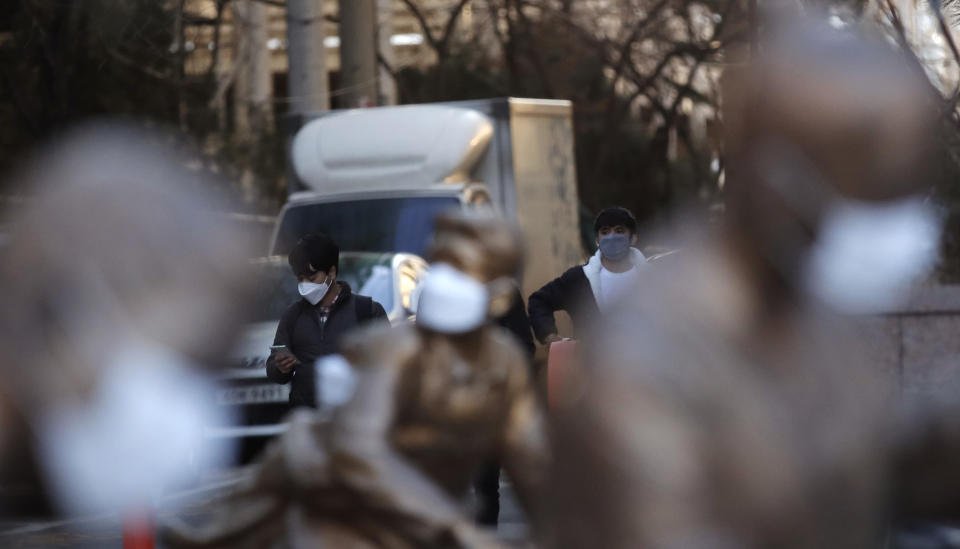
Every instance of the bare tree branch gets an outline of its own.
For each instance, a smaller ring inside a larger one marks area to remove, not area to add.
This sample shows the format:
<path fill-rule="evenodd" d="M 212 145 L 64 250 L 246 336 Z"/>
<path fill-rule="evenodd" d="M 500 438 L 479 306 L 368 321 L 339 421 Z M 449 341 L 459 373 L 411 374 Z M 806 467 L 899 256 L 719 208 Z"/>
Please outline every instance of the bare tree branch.
<path fill-rule="evenodd" d="M 459 0 L 458 4 L 453 7 L 450 12 L 442 35 L 440 41 L 443 45 L 444 50 L 447 50 L 449 43 L 451 37 L 457 21 L 463 10 L 466 5 L 470 0 Z"/>
<path fill-rule="evenodd" d="M 944 102 L 944 98 L 926 76 L 923 64 L 914 51 L 908 41 L 900 13 L 891 0 L 887 0 L 881 6 L 881 11 L 885 6 L 887 15 L 895 32 L 895 38 L 908 62 L 919 75 L 923 76 L 922 81 L 927 83 L 930 94 L 938 102 Z M 946 118 L 952 122 L 955 120 L 955 116 L 957 96 L 955 94 L 952 100 L 946 102 L 942 111 Z M 956 121 L 957 125 L 960 126 L 960 121 Z"/>
<path fill-rule="evenodd" d="M 426 40 L 431 47 L 437 54 L 438 58 L 442 60 L 446 57 L 449 50 L 449 43 L 458 20 L 466 5 L 471 0 L 459 0 L 450 10 L 441 35 L 438 39 L 430 29 L 429 24 L 424 13 L 416 4 L 413 0 L 402 0 L 403 3 L 418 22 Z"/>
<path fill-rule="evenodd" d="M 951 32 L 943 16 L 941 9 L 937 8 L 934 11 L 938 21 L 939 30 L 947 42 L 950 50 L 953 56 L 954 62 L 960 65 L 960 53 L 954 40 Z M 960 97 L 960 82 L 958 82 L 949 102 L 951 111 L 956 108 L 957 102 Z"/>
<path fill-rule="evenodd" d="M 216 73 L 219 63 L 221 32 L 224 9 L 229 0 L 217 0 L 215 4 L 216 12 L 213 39 L 213 43 L 214 47 L 211 56 L 211 60 L 206 73 L 205 77 L 208 81 L 212 81 Z"/>
<path fill-rule="evenodd" d="M 221 101 L 238 74 L 240 65 L 238 63 L 234 63 L 231 68 L 230 72 L 219 78 L 217 87 L 210 101 L 208 102 L 208 106 L 213 107 Z"/>
<path fill-rule="evenodd" d="M 183 24 L 194 26 L 214 26 L 218 24 L 218 22 L 216 18 L 207 17 L 190 13 L 184 13 L 182 18 Z"/>
<path fill-rule="evenodd" d="M 403 3 L 417 20 L 426 39 L 433 49 L 437 50 L 437 41 L 430 30 L 429 25 L 424 15 L 417 5 L 411 0 L 402 0 Z"/>
<path fill-rule="evenodd" d="M 383 54 L 379 51 L 377 51 L 376 56 L 378 64 L 396 81 L 397 77 L 396 71 L 390 64 Z"/>
<path fill-rule="evenodd" d="M 491 26 L 494 35 L 499 43 L 507 71 L 508 79 L 508 89 L 516 81 L 518 72 L 515 51 L 513 43 L 509 37 L 505 36 L 500 26 L 500 6 L 493 0 L 487 0 L 487 11 L 492 14 L 491 21 Z M 507 18 L 509 19 L 509 13 Z"/>
<path fill-rule="evenodd" d="M 129 67 L 136 69 L 142 74 L 148 76 L 153 79 L 163 82 L 169 82 L 172 75 L 168 73 L 157 71 L 143 64 L 137 62 L 123 54 L 115 48 L 103 43 L 104 50 L 115 60 Z"/>
<path fill-rule="evenodd" d="M 539 78 L 548 97 L 555 97 L 554 89 L 549 75 L 539 49 L 528 45 L 527 50 Z M 516 10 L 518 20 L 522 25 L 528 37 L 527 44 L 533 43 L 532 34 L 532 25 L 523 10 L 524 5 L 522 0 L 517 0 L 517 5 Z"/>
<path fill-rule="evenodd" d="M 174 36 L 177 42 L 177 46 L 175 54 L 175 71 L 177 99 L 177 106 L 178 124 L 181 130 L 187 131 L 187 103 L 184 86 L 186 76 L 185 71 L 186 57 L 185 44 L 186 40 L 184 20 L 183 19 L 185 12 L 186 4 L 186 0 L 177 0 L 176 7 L 174 25 Z"/>

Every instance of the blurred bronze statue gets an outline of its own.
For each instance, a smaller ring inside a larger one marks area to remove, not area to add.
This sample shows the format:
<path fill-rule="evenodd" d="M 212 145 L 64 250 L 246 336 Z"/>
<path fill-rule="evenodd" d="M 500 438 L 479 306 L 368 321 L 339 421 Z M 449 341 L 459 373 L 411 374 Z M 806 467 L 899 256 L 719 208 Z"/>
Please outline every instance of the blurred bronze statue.
<path fill-rule="evenodd" d="M 346 548 L 491 547 L 497 543 L 475 528 L 460 504 L 477 469 L 492 457 L 502 462 L 532 517 L 542 516 L 535 507 L 547 469 L 544 432 L 537 398 L 529 380 L 523 352 L 509 334 L 486 320 L 504 314 L 515 293 L 513 280 L 521 257 L 516 231 L 494 217 L 450 214 L 438 218 L 429 255 L 432 268 L 419 293 L 416 324 L 366 329 L 345 340 L 342 352 L 355 374 L 352 395 L 336 409 L 328 423 L 315 411 L 297 411 L 291 417 L 289 430 L 267 449 L 246 483 L 223 501 L 215 502 L 216 517 L 205 526 L 190 528 L 183 525 L 166 529 L 166 542 L 173 547 L 342 547 Z M 323 374 L 319 369 L 321 408 L 324 398 Z"/>
<path fill-rule="evenodd" d="M 249 279 L 244 272 L 247 251 L 244 241 L 214 214 L 227 208 L 210 189 L 217 182 L 186 166 L 191 159 L 171 150 L 172 136 L 102 122 L 72 132 L 40 152 L 8 186 L 25 200 L 4 212 L 4 230 L 10 236 L 0 250 L 0 336 L 2 384 L 0 391 L 0 487 L 0 515 L 140 511 L 170 486 L 195 479 L 195 464 L 229 451 L 203 436 L 204 427 L 226 419 L 211 397 L 211 382 L 203 372 L 222 363 L 243 323 Z"/>
<path fill-rule="evenodd" d="M 653 548 L 848 548 L 880 546 L 888 517 L 921 512 L 960 512 L 960 479 L 956 467 L 960 446 L 960 417 L 907 422 L 896 412 L 897 402 L 879 371 L 871 370 L 839 313 L 857 314 L 881 311 L 902 295 L 911 278 L 929 267 L 937 246 L 938 221 L 918 194 L 925 183 L 935 119 L 928 85 L 884 44 L 810 22 L 803 28 L 786 30 L 762 46 L 746 67 L 728 70 L 724 94 L 727 161 L 727 214 L 723 227 L 708 236 L 693 237 L 672 260 L 652 268 L 632 299 L 585 342 L 581 379 L 564 397 L 557 417 L 551 523 L 555 527 L 545 545 L 556 547 Z"/>

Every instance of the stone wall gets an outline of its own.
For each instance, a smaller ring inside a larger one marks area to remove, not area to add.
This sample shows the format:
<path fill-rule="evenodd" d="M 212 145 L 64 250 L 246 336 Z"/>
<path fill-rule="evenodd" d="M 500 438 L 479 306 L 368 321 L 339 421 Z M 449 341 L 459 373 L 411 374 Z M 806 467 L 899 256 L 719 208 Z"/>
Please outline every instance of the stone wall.
<path fill-rule="evenodd" d="M 888 376 L 906 400 L 960 401 L 960 285 L 932 286 L 920 288 L 906 305 L 881 316 L 863 319 L 860 324 L 868 349 L 869 357 L 882 375 Z"/>

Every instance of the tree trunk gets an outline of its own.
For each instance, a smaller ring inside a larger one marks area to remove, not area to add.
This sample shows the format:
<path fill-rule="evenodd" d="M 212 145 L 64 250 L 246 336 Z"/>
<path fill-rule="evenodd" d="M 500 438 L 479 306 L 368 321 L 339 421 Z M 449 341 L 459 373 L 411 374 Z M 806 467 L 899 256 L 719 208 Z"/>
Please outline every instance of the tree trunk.
<path fill-rule="evenodd" d="M 185 32 L 183 19 L 185 8 L 185 0 L 178 0 L 174 23 L 174 35 L 177 42 L 176 55 L 176 66 L 177 106 L 177 113 L 178 123 L 181 131 L 187 131 L 187 113 L 186 90 L 185 65 L 186 61 L 185 40 Z"/>
<path fill-rule="evenodd" d="M 349 108 L 371 106 L 375 105 L 378 99 L 376 52 L 376 12 L 374 0 L 339 0 L 340 22 L 339 28 L 340 40 L 341 76 L 344 104 Z"/>
<path fill-rule="evenodd" d="M 237 40 L 237 76 L 234 83 L 235 117 L 235 125 L 238 139 L 246 142 L 257 140 L 264 135 L 272 132 L 272 76 L 270 64 L 270 52 L 267 47 L 268 29 L 267 6 L 254 0 L 237 0 L 233 7 Z"/>
<path fill-rule="evenodd" d="M 288 86 L 290 99 L 289 112 L 293 115 L 300 115 L 329 109 L 329 94 L 323 42 L 324 36 L 322 2 L 315 0 L 287 0 Z"/>
<path fill-rule="evenodd" d="M 380 65 L 379 70 L 379 99 L 377 103 L 381 105 L 396 105 L 398 101 L 398 94 L 397 85 L 393 75 L 387 68 L 395 66 L 395 52 L 390 40 L 393 33 L 393 21 L 392 0 L 377 0 L 378 22 L 378 38 L 379 52 L 386 66 Z"/>
<path fill-rule="evenodd" d="M 256 169 L 264 152 L 264 143 L 269 134 L 273 133 L 271 100 L 272 96 L 272 81 L 270 63 L 270 52 L 267 47 L 268 29 L 268 19 L 267 6 L 254 0 L 236 0 L 233 6 L 234 12 L 235 30 L 237 34 L 237 71 L 234 84 L 235 126 L 235 139 L 244 155 L 239 162 L 242 166 L 241 187 L 246 199 L 251 200 L 256 197 Z"/>
<path fill-rule="evenodd" d="M 234 28 L 234 67 L 235 75 L 233 83 L 234 123 L 234 141 L 245 144 L 250 142 L 252 135 L 249 106 L 251 77 L 251 55 L 252 43 L 250 29 L 250 0 L 236 0 L 232 5 Z"/>
<path fill-rule="evenodd" d="M 273 133 L 272 98 L 272 73 L 270 63 L 270 51 L 267 46 L 268 36 L 268 9 L 266 5 L 260 2 L 247 0 L 249 4 L 249 17 L 250 59 L 249 68 L 250 87 L 249 104 L 251 128 L 256 136 L 261 136 Z"/>

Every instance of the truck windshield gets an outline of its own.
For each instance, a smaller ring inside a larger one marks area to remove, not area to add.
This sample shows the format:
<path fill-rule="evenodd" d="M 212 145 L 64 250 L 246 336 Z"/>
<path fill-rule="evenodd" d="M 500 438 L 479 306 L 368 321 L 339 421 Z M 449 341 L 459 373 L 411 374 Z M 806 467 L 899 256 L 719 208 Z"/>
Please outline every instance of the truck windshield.
<path fill-rule="evenodd" d="M 423 255 L 433 229 L 434 218 L 441 212 L 460 207 L 459 199 L 455 197 L 406 197 L 333 202 L 315 204 L 293 205 L 287 209 L 282 219 L 272 254 L 287 254 L 301 236 L 315 232 L 322 232 L 333 238 L 342 250 L 373 252 L 404 252 Z"/>
<path fill-rule="evenodd" d="M 255 315 L 251 320 L 256 322 L 275 321 L 279 319 L 290 305 L 301 298 L 298 291 L 297 280 L 291 271 L 285 257 L 274 257 L 255 261 L 251 268 L 251 275 L 256 282 L 255 295 L 258 308 L 254 311 Z M 337 279 L 349 284 L 353 292 L 371 297 L 380 304 L 389 312 L 393 310 L 393 274 L 391 270 L 392 254 L 346 253 L 341 254 Z"/>

